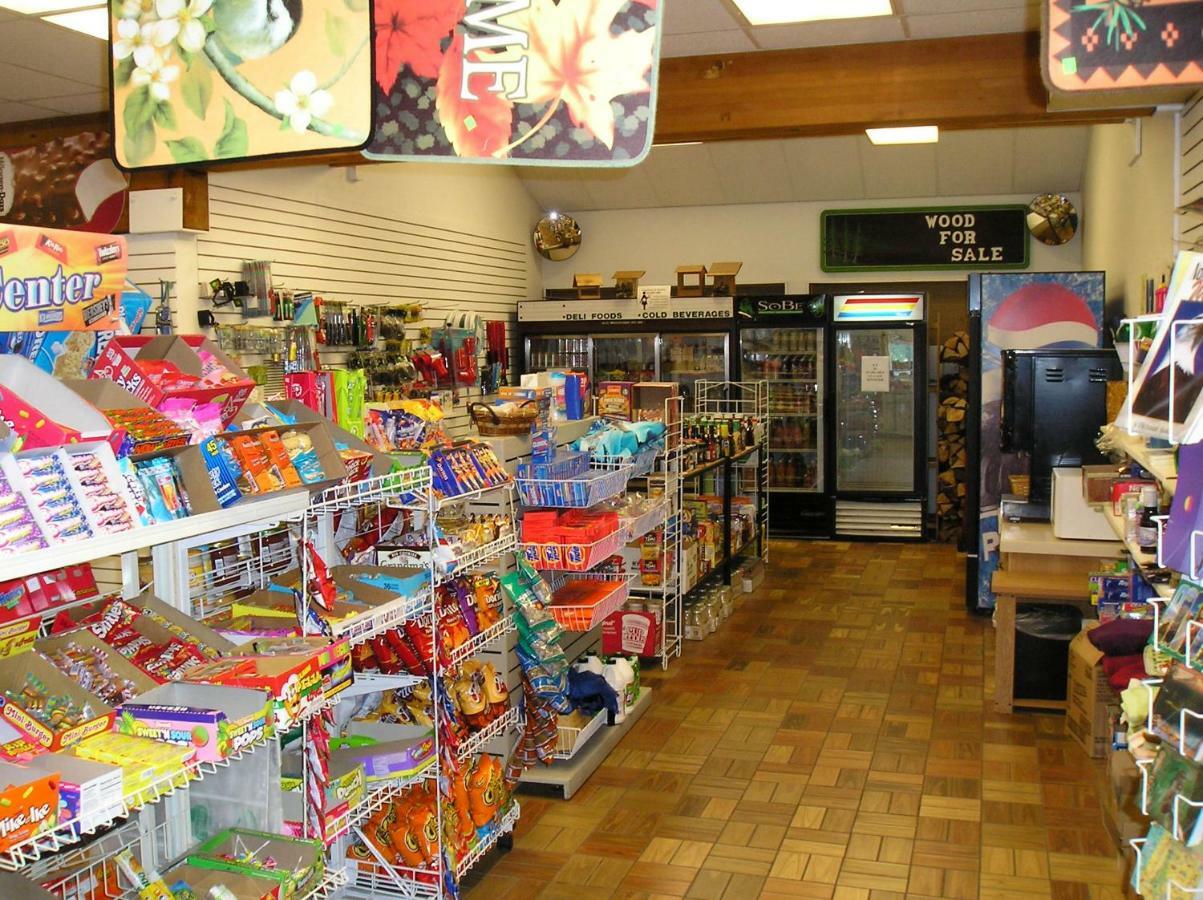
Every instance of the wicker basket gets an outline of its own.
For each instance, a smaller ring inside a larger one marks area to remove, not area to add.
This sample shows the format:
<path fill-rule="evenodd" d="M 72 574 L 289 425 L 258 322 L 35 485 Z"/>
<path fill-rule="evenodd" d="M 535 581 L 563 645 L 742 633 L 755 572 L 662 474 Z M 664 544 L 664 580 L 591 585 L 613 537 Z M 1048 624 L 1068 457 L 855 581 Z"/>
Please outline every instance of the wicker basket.
<path fill-rule="evenodd" d="M 471 403 L 467 409 L 480 435 L 486 437 L 520 436 L 529 434 L 539 415 L 539 410 L 536 401 L 528 400 L 522 404 L 513 415 L 498 415 L 495 407 L 481 403 Z"/>

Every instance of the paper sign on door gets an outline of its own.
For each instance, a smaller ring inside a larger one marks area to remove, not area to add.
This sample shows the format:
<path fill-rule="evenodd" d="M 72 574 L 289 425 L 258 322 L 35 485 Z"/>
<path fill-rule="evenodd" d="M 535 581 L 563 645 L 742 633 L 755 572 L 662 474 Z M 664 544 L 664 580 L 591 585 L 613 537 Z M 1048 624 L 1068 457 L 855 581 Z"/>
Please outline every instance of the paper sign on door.
<path fill-rule="evenodd" d="M 862 358 L 861 381 L 861 392 L 888 392 L 890 388 L 890 356 L 867 356 Z"/>

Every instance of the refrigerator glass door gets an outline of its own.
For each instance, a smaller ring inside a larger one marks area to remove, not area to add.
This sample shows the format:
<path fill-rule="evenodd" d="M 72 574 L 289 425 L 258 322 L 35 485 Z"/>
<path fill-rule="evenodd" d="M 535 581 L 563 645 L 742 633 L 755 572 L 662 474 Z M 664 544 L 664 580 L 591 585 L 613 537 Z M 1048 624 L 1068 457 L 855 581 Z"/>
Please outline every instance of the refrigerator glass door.
<path fill-rule="evenodd" d="M 593 383 L 604 381 L 622 381 L 635 382 L 656 380 L 656 338 L 654 334 L 640 335 L 597 335 L 593 337 L 594 370 Z"/>
<path fill-rule="evenodd" d="M 728 335 L 721 333 L 687 334 L 661 334 L 660 381 L 679 383 L 682 395 L 686 398 L 686 409 L 691 410 L 695 393 L 694 384 L 699 381 L 721 382 L 728 380 Z"/>
<path fill-rule="evenodd" d="M 527 338 L 526 353 L 526 372 L 539 372 L 551 369 L 576 369 L 586 372 L 590 372 L 590 340 L 588 336 L 532 336 Z"/>
<path fill-rule="evenodd" d="M 906 328 L 838 329 L 835 334 L 836 391 L 836 488 L 838 492 L 895 493 L 913 494 L 917 492 L 915 455 L 917 443 L 916 399 L 916 332 Z"/>
<path fill-rule="evenodd" d="M 746 379 L 765 379 L 768 384 L 769 421 L 769 489 L 779 493 L 821 493 L 825 490 L 823 456 L 824 341 L 822 328 L 778 328 L 747 329 L 741 333 L 742 377 Z"/>

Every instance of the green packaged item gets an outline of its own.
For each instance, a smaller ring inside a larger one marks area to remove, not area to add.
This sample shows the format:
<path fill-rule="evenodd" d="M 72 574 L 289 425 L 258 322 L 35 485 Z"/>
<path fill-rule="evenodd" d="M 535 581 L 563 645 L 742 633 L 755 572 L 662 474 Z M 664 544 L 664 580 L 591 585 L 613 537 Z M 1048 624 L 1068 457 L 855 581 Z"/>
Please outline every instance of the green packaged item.
<path fill-rule="evenodd" d="M 217 833 L 188 856 L 187 863 L 198 868 L 269 878 L 279 883 L 284 900 L 304 895 L 324 877 L 324 853 L 320 842 L 293 838 L 278 834 L 235 828 Z"/>

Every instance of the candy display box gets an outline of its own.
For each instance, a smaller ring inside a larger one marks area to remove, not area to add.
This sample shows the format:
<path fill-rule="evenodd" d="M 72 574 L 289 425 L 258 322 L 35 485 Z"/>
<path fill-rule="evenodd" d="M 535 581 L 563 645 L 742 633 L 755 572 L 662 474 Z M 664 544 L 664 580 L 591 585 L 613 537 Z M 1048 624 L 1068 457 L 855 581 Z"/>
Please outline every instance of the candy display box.
<path fill-rule="evenodd" d="M 279 881 L 259 874 L 230 872 L 198 867 L 185 862 L 177 865 L 162 873 L 163 880 L 175 896 L 203 898 L 214 896 L 210 891 L 214 888 L 223 888 L 239 900 L 284 900 L 283 888 Z M 185 890 L 192 892 L 186 895 Z"/>
<path fill-rule="evenodd" d="M 0 582 L 0 622 L 5 622 L 43 612 L 55 606 L 72 603 L 99 596 L 99 591 L 90 564 L 82 564 L 20 579 Z"/>
<path fill-rule="evenodd" d="M 150 592 L 145 592 L 139 596 L 121 601 L 142 613 L 134 622 L 144 619 L 160 628 L 146 632 L 148 636 L 163 641 L 165 634 L 173 637 L 186 635 L 199 644 L 204 654 L 213 658 L 234 653 L 237 649 L 236 645 L 205 624 L 168 605 Z M 106 599 L 93 604 L 75 608 L 62 614 L 77 623 L 102 609 L 110 601 Z"/>
<path fill-rule="evenodd" d="M 200 845 L 187 859 L 188 864 L 199 868 L 268 878 L 279 882 L 284 898 L 303 896 L 307 888 L 316 884 L 324 875 L 324 853 L 318 842 L 295 839 L 281 835 L 242 829 L 229 829 L 215 835 Z"/>
<path fill-rule="evenodd" d="M 0 420 L 22 440 L 22 449 L 52 448 L 82 442 L 111 440 L 113 428 L 105 417 L 62 383 L 21 356 L 0 354 Z"/>
<path fill-rule="evenodd" d="M 188 674 L 188 681 L 194 683 L 210 683 L 264 690 L 269 693 L 273 701 L 274 727 L 278 730 L 288 730 L 325 698 L 320 654 L 304 655 L 284 655 L 269 657 L 234 657 L 200 667 Z M 349 680 L 337 687 L 336 694 L 349 684 Z"/>
<path fill-rule="evenodd" d="M 388 454 L 377 450 L 357 436 L 298 400 L 274 400 L 262 405 L 254 404 L 244 408 L 239 418 L 267 415 L 282 425 L 290 421 L 299 424 L 322 424 L 337 448 L 347 447 L 347 454 L 341 454 L 347 470 L 347 480 L 353 482 L 386 475 L 393 469 L 393 460 Z"/>
<path fill-rule="evenodd" d="M 157 438 L 135 439 L 123 428 L 115 426 L 110 441 L 119 457 L 124 451 L 133 456 L 145 455 L 184 446 L 189 443 L 189 435 L 143 400 L 126 391 L 114 382 L 106 380 L 89 380 L 73 379 L 62 383 L 88 404 L 103 414 L 111 412 L 137 411 L 162 418 L 163 434 Z"/>
<path fill-rule="evenodd" d="M 118 766 L 83 759 L 68 753 L 47 753 L 22 763 L 22 768 L 58 779 L 58 825 L 75 823 L 79 833 L 88 833 L 126 814 L 123 799 L 123 772 Z"/>
<path fill-rule="evenodd" d="M 48 657 L 73 645 L 81 648 L 90 654 L 98 655 L 119 679 L 132 683 L 140 695 L 152 690 L 159 686 L 157 682 L 110 646 L 106 644 L 88 629 L 84 627 L 70 631 L 61 632 L 45 638 L 37 639 L 33 648 Z"/>
<path fill-rule="evenodd" d="M 176 682 L 160 686 L 139 697 L 137 702 L 123 704 L 118 711 L 116 730 L 120 733 L 195 748 L 195 762 L 220 762 L 260 742 L 269 736 L 272 713 L 270 696 L 264 691 L 213 685 Z"/>
<path fill-rule="evenodd" d="M 352 740 L 353 745 L 332 751 L 331 760 L 338 759 L 342 762 L 358 762 L 363 764 L 366 781 L 370 784 L 377 781 L 413 777 L 435 761 L 435 744 L 431 728 L 420 726 L 403 726 L 373 721 L 353 720 L 348 729 L 353 738 L 370 738 L 376 743 L 356 745 L 360 742 Z"/>
<path fill-rule="evenodd" d="M 40 721 L 19 701 L 0 695 L 0 721 L 9 726 L 0 735 L 0 758 L 13 759 L 24 755 L 59 750 L 72 745 L 90 736 L 110 730 L 115 716 L 115 710 L 81 687 L 34 650 L 15 657 L 0 659 L 0 693 L 10 692 L 15 697 L 21 697 L 30 675 L 40 681 L 48 695 L 68 698 L 87 709 L 88 715 L 77 723 L 53 728 Z"/>
<path fill-rule="evenodd" d="M 316 659 L 322 681 L 322 692 L 325 698 L 331 698 L 342 692 L 351 683 L 353 676 L 350 641 L 344 640 L 331 641 L 327 637 L 311 636 L 307 637 L 271 637 L 258 639 L 254 643 L 254 651 L 258 654 L 268 656 L 291 655 L 311 655 Z"/>
<path fill-rule="evenodd" d="M 48 773 L 0 762 L 0 785 L 6 786 L 0 792 L 0 852 L 37 836 L 54 830 L 58 823 L 59 797 L 59 777 L 54 773 Z"/>
<path fill-rule="evenodd" d="M 158 409 L 167 399 L 182 398 L 201 403 L 219 403 L 222 409 L 221 418 L 223 423 L 230 424 L 252 392 L 256 384 L 239 365 L 227 356 L 213 343 L 201 336 L 114 336 L 97 359 L 91 374 L 91 379 L 107 379 Z M 200 379 L 202 372 L 202 361 L 197 351 L 208 353 L 232 376 L 230 380 L 219 385 L 196 386 L 162 389 L 148 377 L 144 364 L 148 362 L 168 362 L 183 374 Z"/>

